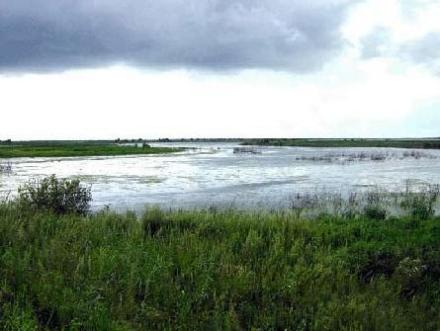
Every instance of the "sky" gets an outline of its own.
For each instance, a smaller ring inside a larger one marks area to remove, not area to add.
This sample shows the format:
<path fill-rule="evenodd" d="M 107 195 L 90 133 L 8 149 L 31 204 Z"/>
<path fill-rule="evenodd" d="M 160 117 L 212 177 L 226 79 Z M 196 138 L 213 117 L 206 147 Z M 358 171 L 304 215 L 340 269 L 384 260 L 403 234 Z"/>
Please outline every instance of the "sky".
<path fill-rule="evenodd" d="M 230 137 L 440 137 L 440 0 L 160 0 L 5 0 L 0 3 L 0 139 L 26 140 L 41 139 L 78 139 Z"/>

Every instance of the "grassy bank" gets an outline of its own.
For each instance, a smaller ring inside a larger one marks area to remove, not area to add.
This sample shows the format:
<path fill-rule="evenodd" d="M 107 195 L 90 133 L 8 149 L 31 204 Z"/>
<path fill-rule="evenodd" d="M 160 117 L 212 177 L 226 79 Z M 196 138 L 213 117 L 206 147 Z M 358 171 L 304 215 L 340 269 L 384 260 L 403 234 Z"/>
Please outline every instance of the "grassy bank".
<path fill-rule="evenodd" d="M 34 144 L 12 145 L 6 145 L 0 146 L 0 158 L 31 157 L 62 157 L 85 156 L 105 156 L 128 155 L 151 154 L 156 154 L 171 153 L 181 151 L 182 149 L 162 147 L 151 147 L 147 146 L 143 147 L 127 146 L 122 146 L 114 144 L 91 144 L 93 145 L 77 143 L 79 144 L 54 144 L 48 145 Z"/>
<path fill-rule="evenodd" d="M 103 212 L 90 216 L 58 215 L 48 212 L 27 211 L 14 203 L 0 205 L 0 330 L 160 330 L 164 329 L 201 330 L 438 330 L 440 326 L 440 219 L 417 220 L 413 217 L 392 218 L 376 220 L 363 216 L 349 218 L 322 216 L 312 221 L 301 220 L 292 213 L 242 213 L 235 211 L 163 212 L 151 209 L 138 219 L 134 214 L 117 214 Z"/>
<path fill-rule="evenodd" d="M 253 139 L 245 140 L 241 143 L 244 145 L 273 146 L 311 147 L 343 147 L 347 148 L 352 147 L 377 147 L 400 148 L 427 149 L 440 149 L 440 138 L 433 138 L 431 139 Z"/>

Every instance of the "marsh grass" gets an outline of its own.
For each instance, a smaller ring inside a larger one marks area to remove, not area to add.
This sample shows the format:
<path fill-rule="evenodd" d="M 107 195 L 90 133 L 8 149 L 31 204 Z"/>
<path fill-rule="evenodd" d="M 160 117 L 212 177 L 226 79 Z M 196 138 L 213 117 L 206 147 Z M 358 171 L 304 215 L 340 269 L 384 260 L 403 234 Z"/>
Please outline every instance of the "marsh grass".
<path fill-rule="evenodd" d="M 379 162 L 389 160 L 400 160 L 413 159 L 417 160 L 422 159 L 436 159 L 439 157 L 433 154 L 424 152 L 419 150 L 409 150 L 402 153 L 386 151 L 361 151 L 363 152 L 349 151 L 325 153 L 324 155 L 312 156 L 305 155 L 296 157 L 296 161 L 307 161 L 318 162 L 335 163 L 350 164 L 356 162 L 374 161 Z"/>
<path fill-rule="evenodd" d="M 149 209 L 139 216 L 131 212 L 120 214 L 105 210 L 92 214 L 57 208 L 58 199 L 40 204 L 23 204 L 21 198 L 0 202 L 0 330 L 294 330 L 438 330 L 440 326 L 440 219 L 431 212 L 439 194 L 438 188 L 433 187 L 419 194 L 407 192 L 405 196 L 408 215 L 397 217 L 388 215 L 384 210 L 386 201 L 380 193 L 353 194 L 346 200 L 333 198 L 333 213 L 321 213 L 313 219 L 305 219 L 301 213 L 306 209 L 314 209 L 321 198 L 312 195 L 305 201 L 299 196 L 291 209 L 275 212 L 209 208 L 196 211 Z M 77 191 L 80 183 L 71 190 L 69 185 L 52 177 L 37 185 L 26 189 L 44 198 Z"/>
<path fill-rule="evenodd" d="M 134 213 L 119 214 L 103 211 L 89 216 L 59 215 L 49 211 L 25 211 L 14 202 L 0 204 L 0 330 L 245 330 L 256 329 L 269 330 L 437 330 L 440 326 L 438 311 L 440 307 L 440 219 L 432 217 L 416 223 L 412 217 L 390 218 L 379 220 L 361 216 L 351 218 L 323 215 L 313 220 L 304 220 L 294 212 L 241 212 L 232 210 L 166 211 L 155 208 L 147 210 L 139 219 Z"/>
<path fill-rule="evenodd" d="M 383 219 L 394 216 L 410 216 L 416 219 L 427 219 L 436 215 L 438 211 L 440 192 L 440 185 L 422 185 L 416 188 L 408 184 L 405 192 L 388 192 L 377 188 L 372 190 L 361 192 L 353 192 L 347 195 L 332 193 L 308 193 L 291 195 L 288 209 L 294 212 L 297 217 L 301 217 L 305 219 L 313 219 L 322 215 L 331 215 L 349 219 L 364 217 L 365 216 L 371 219 Z"/>
<path fill-rule="evenodd" d="M 0 162 L 0 174 L 11 174 L 13 169 L 12 163 L 10 162 Z"/>
<path fill-rule="evenodd" d="M 432 217 L 435 213 L 436 204 L 440 196 L 440 185 L 431 185 L 425 188 L 420 192 L 415 193 L 410 191 L 408 188 L 401 203 L 402 208 L 410 212 L 411 216 L 415 218 L 424 220 Z"/>
<path fill-rule="evenodd" d="M 0 146 L 0 158 L 33 157 L 63 157 L 86 156 L 105 156 L 128 155 L 140 155 L 173 153 L 181 151 L 183 150 L 180 148 L 156 147 L 147 146 L 140 148 L 133 146 L 122 146 L 115 144 L 92 144 L 88 143 L 64 144 L 50 144 L 49 142 L 45 144 L 17 144 L 5 146 Z"/>

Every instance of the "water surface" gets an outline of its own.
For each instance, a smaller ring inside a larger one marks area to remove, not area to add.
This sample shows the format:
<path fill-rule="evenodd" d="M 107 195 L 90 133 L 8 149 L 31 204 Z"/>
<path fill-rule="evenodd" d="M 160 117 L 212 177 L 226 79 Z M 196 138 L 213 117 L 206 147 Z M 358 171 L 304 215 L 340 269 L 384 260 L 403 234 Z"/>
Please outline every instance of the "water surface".
<path fill-rule="evenodd" d="M 402 192 L 409 186 L 416 189 L 425 185 L 440 183 L 440 150 L 420 150 L 365 148 L 309 148 L 287 147 L 257 147 L 255 153 L 233 153 L 237 143 L 163 143 L 154 145 L 192 147 L 184 152 L 163 155 L 55 158 L 21 158 L 12 160 L 12 173 L 0 173 L 0 194 L 14 193 L 19 186 L 30 180 L 36 180 L 52 174 L 65 178 L 79 178 L 83 182 L 92 186 L 93 204 L 95 209 L 107 206 L 119 210 L 129 209 L 142 210 L 146 204 L 156 204 L 167 207 L 191 208 L 195 207 L 222 206 L 275 208 L 287 206 L 293 195 L 307 193 L 318 194 L 323 192 L 328 193 L 347 194 L 351 192 L 374 190 L 384 190 L 390 192 Z M 0 159 L 0 164 L 7 162 Z"/>

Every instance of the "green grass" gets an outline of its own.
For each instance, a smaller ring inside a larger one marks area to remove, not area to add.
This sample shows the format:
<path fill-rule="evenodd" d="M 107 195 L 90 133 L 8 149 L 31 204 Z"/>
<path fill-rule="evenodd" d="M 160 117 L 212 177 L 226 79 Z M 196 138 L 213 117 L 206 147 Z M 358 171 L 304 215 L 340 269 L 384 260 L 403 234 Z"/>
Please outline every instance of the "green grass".
<path fill-rule="evenodd" d="M 440 149 L 440 138 L 424 139 L 274 139 L 254 139 L 244 140 L 241 144 L 246 145 L 273 146 L 313 147 L 343 147 L 347 148 L 352 147 L 377 147 L 400 148 L 429 149 Z"/>
<path fill-rule="evenodd" d="M 132 146 L 119 146 L 115 144 L 92 144 L 92 145 L 77 143 L 79 144 L 54 144 L 50 145 L 30 144 L 16 145 L 8 146 L 6 145 L 0 146 L 0 158 L 31 157 L 63 157 L 86 156 L 110 156 L 123 155 L 156 154 L 171 153 L 180 151 L 183 149 L 162 147 L 146 147 L 140 148 Z"/>
<path fill-rule="evenodd" d="M 150 210 L 138 219 L 133 213 L 121 214 L 103 212 L 85 217 L 69 215 L 59 216 L 46 212 L 32 213 L 13 204 L 0 204 L 0 329 L 5 330 L 402 330 L 439 330 L 440 324 L 440 219 L 416 220 L 410 217 L 375 220 L 362 216 L 351 219 L 323 215 L 312 221 L 299 219 L 292 213 L 258 213 L 231 211 L 163 212 L 156 209 Z"/>

